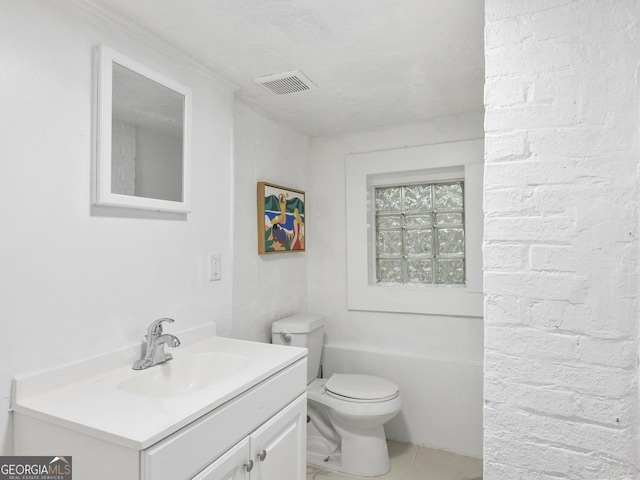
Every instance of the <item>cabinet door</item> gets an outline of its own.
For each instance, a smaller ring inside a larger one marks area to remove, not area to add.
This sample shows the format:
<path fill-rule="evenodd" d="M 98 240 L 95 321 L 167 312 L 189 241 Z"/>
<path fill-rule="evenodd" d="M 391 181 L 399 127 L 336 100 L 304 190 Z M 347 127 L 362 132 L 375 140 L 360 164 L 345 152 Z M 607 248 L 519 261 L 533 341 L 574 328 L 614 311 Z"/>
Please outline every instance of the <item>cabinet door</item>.
<path fill-rule="evenodd" d="M 245 465 L 250 461 L 250 453 L 249 438 L 245 438 L 235 446 L 206 468 L 191 480 L 249 480 L 249 473 Z"/>
<path fill-rule="evenodd" d="M 251 458 L 254 462 L 254 468 L 251 474 L 251 480 L 304 480 L 306 473 L 306 392 L 250 435 L 251 441 Z"/>

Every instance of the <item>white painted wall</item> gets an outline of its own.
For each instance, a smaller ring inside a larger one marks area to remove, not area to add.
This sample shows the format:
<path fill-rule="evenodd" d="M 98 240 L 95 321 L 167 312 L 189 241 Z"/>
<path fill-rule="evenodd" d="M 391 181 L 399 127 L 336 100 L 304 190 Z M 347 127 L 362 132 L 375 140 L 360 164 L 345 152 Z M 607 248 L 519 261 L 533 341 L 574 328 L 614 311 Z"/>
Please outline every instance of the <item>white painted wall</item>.
<path fill-rule="evenodd" d="M 478 138 L 483 136 L 483 121 L 481 114 L 438 119 L 428 123 L 372 130 L 346 135 L 314 138 L 307 171 L 308 219 L 308 311 L 325 315 L 327 319 L 324 362 L 325 375 L 337 372 L 378 374 L 400 384 L 404 402 L 401 414 L 387 425 L 387 434 L 390 438 L 478 457 L 482 456 L 482 375 L 483 323 L 481 318 L 473 318 L 350 311 L 346 308 L 346 219 L 344 158 L 347 154 Z"/>
<path fill-rule="evenodd" d="M 270 342 L 270 325 L 273 320 L 303 310 L 327 315 L 327 331 L 324 358 L 325 372 L 358 372 L 384 376 L 398 382 L 402 389 L 404 405 L 402 414 L 390 423 L 386 432 L 392 438 L 479 457 L 482 451 L 482 319 L 369 312 L 349 312 L 346 308 L 346 253 L 344 169 L 344 155 L 351 153 L 482 137 L 482 118 L 480 114 L 444 119 L 425 124 L 390 128 L 337 137 L 310 139 L 237 101 L 234 106 L 234 211 L 233 314 L 232 336 L 238 338 Z M 307 252 L 259 256 L 257 252 L 256 184 L 260 180 L 306 190 L 309 216 Z"/>
<path fill-rule="evenodd" d="M 310 154 L 310 140 L 308 136 L 300 134 L 274 120 L 254 111 L 243 103 L 236 101 L 234 107 L 234 197 L 233 325 L 232 334 L 236 338 L 270 342 L 272 321 L 305 309 L 307 292 L 307 252 L 298 252 L 264 255 L 258 255 L 257 232 L 257 181 L 263 181 L 304 191 L 307 185 L 306 168 Z M 314 249 L 313 244 L 307 243 L 307 248 Z M 307 197 L 307 203 L 316 201 Z"/>
<path fill-rule="evenodd" d="M 486 102 L 485 227 L 485 392 L 484 479 L 590 479 L 625 480 L 638 478 L 638 283 L 639 267 L 638 228 L 640 130 L 638 77 L 640 4 L 637 0 L 530 1 L 492 0 L 486 1 Z"/>
<path fill-rule="evenodd" d="M 0 350 L 0 453 L 11 453 L 8 402 L 11 378 L 16 373 L 36 370 L 141 341 L 148 323 L 159 316 L 172 316 L 177 323 L 166 328 L 170 331 L 216 321 L 220 334 L 231 332 L 231 275 L 226 269 L 220 282 L 206 282 L 206 253 L 221 252 L 223 263 L 231 261 L 232 132 L 232 96 L 230 90 L 182 65 L 101 22 L 94 22 L 85 14 L 70 13 L 62 9 L 63 2 L 40 0 L 0 0 L 0 105 L 0 157 L 2 161 L 0 216 L 3 227 L 0 239 L 0 320 L 3 341 Z M 102 41 L 190 87 L 193 92 L 193 211 L 188 216 L 148 214 L 92 215 L 90 196 L 92 93 L 92 48 Z"/>
<path fill-rule="evenodd" d="M 389 432 L 395 438 L 449 448 L 451 438 L 479 437 L 476 410 L 447 411 L 452 414 L 446 429 L 437 424 L 446 417 L 424 413 L 459 401 L 460 390 L 436 388 L 447 377 L 462 377 L 467 384 L 473 406 L 479 390 L 482 329 L 478 319 L 424 317 L 408 315 L 348 313 L 345 308 L 344 235 L 344 195 L 343 156 L 349 153 L 481 136 L 480 117 L 448 119 L 432 123 L 316 140 L 312 156 L 310 139 L 239 103 L 232 106 L 230 91 L 102 23 L 43 1 L 2 0 L 0 70 L 3 74 L 1 127 L 6 134 L 2 146 L 4 173 L 0 184 L 6 200 L 1 208 L 8 235 L 2 236 L 2 321 L 8 334 L 0 358 L 0 408 L 6 412 L 11 377 L 139 341 L 149 321 L 165 314 L 176 318 L 180 329 L 215 320 L 221 334 L 268 342 L 272 320 L 307 308 L 307 295 L 315 304 L 310 310 L 328 315 L 328 339 L 336 371 L 344 363 L 362 366 L 348 371 L 372 369 L 401 383 L 406 407 Z M 102 41 L 191 87 L 194 95 L 193 170 L 193 211 L 188 217 L 99 210 L 90 208 L 90 177 L 92 81 L 92 47 Z M 262 180 L 308 190 L 307 202 L 315 213 L 308 244 L 313 252 L 314 272 L 307 272 L 311 253 L 257 256 L 255 182 Z M 206 283 L 206 255 L 210 252 L 223 253 L 223 281 Z M 0 414 L 1 452 L 11 453 L 9 415 Z M 418 370 L 420 382 L 410 375 L 403 378 L 391 372 L 399 367 L 408 373 Z M 477 455 L 477 447 L 451 445 L 450 449 Z M 453 432 L 433 444 L 439 430 Z M 232 126 L 235 164 L 232 173 Z"/>

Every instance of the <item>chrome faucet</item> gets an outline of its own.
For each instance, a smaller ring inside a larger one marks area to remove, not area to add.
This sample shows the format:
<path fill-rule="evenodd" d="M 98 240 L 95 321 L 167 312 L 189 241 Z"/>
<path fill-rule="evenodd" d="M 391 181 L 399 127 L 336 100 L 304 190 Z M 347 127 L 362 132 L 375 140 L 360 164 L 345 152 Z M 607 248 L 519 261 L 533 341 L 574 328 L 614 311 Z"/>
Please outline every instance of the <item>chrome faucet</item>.
<path fill-rule="evenodd" d="M 170 318 L 161 318 L 151 323 L 147 330 L 146 339 L 146 351 L 144 357 L 134 362 L 132 366 L 133 370 L 140 370 L 148 368 L 167 361 L 173 358 L 171 353 L 164 353 L 164 347 L 165 344 L 172 348 L 180 346 L 180 341 L 176 336 L 169 334 L 163 334 L 162 323 L 165 322 L 173 323 L 175 321 Z"/>

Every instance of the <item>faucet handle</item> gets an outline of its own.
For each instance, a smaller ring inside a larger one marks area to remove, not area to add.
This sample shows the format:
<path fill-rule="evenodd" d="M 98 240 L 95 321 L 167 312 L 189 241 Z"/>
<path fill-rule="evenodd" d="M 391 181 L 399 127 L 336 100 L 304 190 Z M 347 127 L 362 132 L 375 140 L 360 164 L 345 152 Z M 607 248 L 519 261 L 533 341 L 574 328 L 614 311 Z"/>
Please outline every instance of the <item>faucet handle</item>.
<path fill-rule="evenodd" d="M 150 335 L 161 334 L 162 334 L 163 331 L 161 323 L 166 322 L 173 323 L 175 319 L 167 318 L 161 318 L 154 321 L 149 325 L 147 333 Z"/>

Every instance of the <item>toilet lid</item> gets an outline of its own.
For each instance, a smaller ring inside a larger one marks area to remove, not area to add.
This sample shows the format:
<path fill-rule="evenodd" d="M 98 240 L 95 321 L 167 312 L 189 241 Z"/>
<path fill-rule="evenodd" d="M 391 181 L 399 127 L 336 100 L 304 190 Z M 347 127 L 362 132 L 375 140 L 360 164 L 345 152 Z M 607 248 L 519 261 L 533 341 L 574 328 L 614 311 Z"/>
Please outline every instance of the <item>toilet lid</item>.
<path fill-rule="evenodd" d="M 367 375 L 351 374 L 334 374 L 325 384 L 326 391 L 332 394 L 350 399 L 369 401 L 374 400 L 381 401 L 394 398 L 399 394 L 399 387 L 395 383 L 379 377 Z"/>

